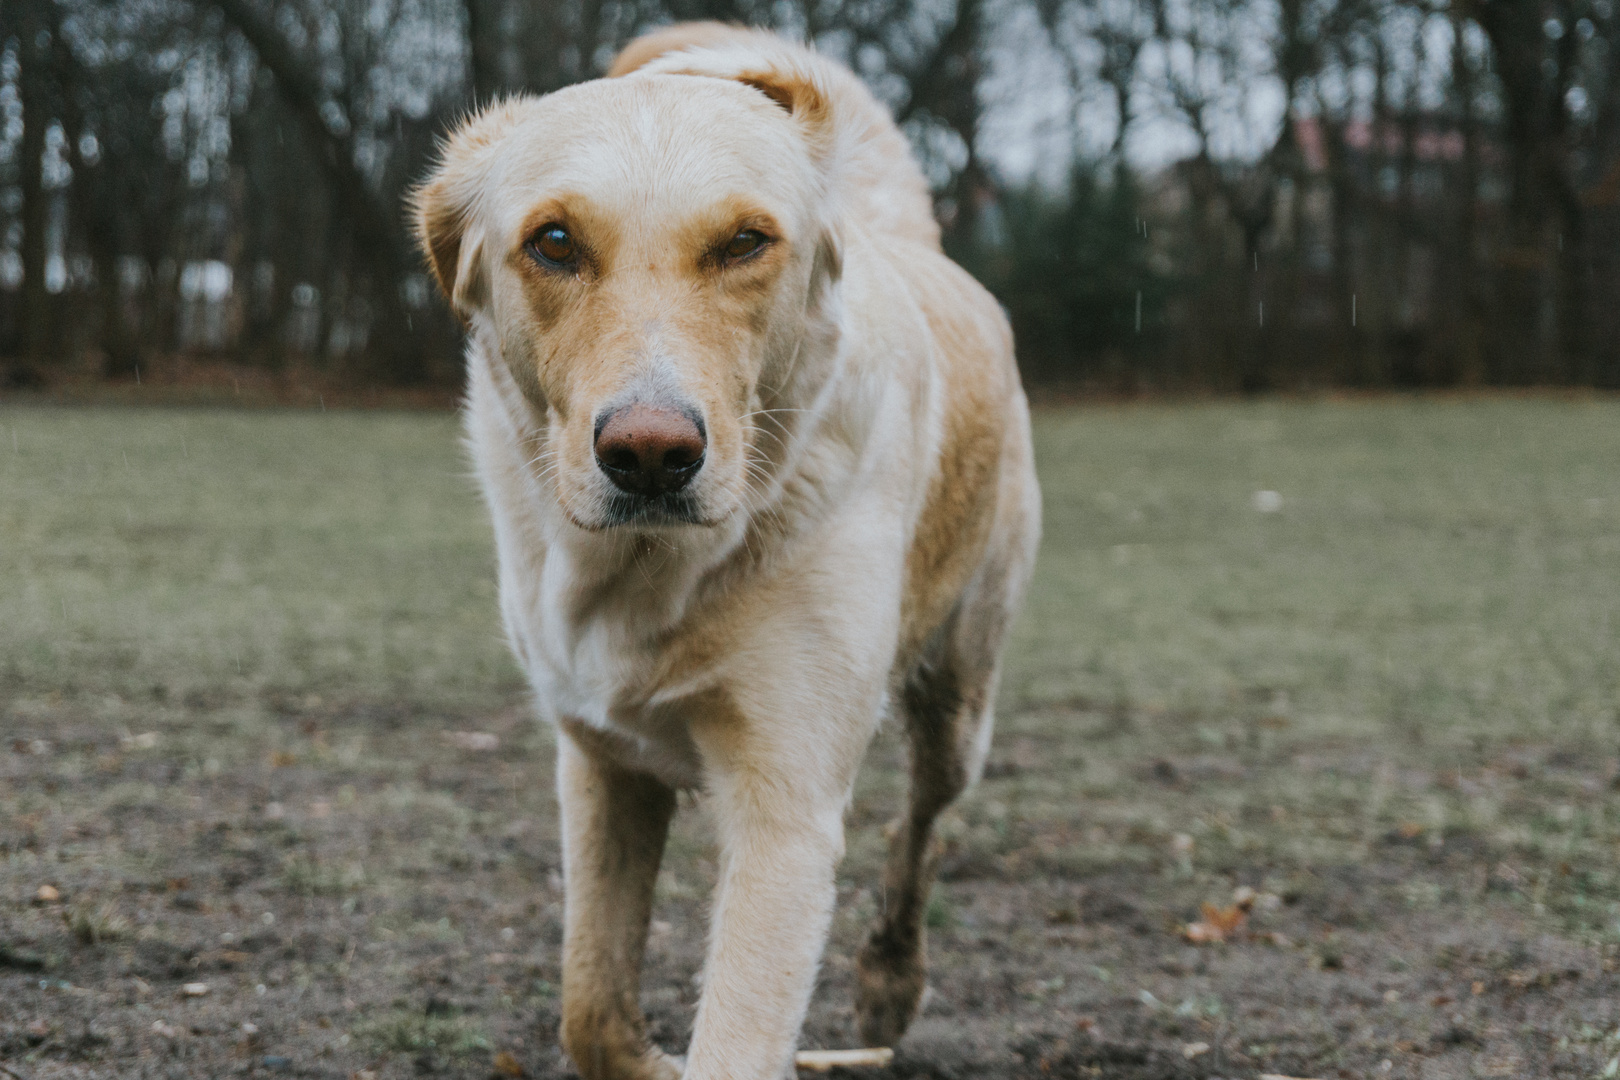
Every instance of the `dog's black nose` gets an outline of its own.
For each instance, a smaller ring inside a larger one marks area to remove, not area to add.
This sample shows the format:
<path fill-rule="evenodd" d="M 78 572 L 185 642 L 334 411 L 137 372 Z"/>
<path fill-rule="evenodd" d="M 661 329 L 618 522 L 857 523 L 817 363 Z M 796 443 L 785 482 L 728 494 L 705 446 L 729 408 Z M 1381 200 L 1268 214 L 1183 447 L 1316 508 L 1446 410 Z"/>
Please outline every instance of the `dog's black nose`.
<path fill-rule="evenodd" d="M 706 448 L 705 434 L 700 419 L 678 409 L 635 403 L 611 411 L 598 419 L 594 447 L 598 467 L 624 492 L 647 497 L 678 491 L 688 484 L 701 468 Z"/>

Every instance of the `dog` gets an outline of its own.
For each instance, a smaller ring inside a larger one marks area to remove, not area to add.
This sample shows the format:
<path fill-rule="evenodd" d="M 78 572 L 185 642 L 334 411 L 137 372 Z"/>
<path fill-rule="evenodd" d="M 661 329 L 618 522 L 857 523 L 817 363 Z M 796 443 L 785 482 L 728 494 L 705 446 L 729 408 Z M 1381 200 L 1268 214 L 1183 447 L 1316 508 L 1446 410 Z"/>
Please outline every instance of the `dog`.
<path fill-rule="evenodd" d="M 566 888 L 561 1040 L 586 1080 L 781 1080 L 791 1064 L 835 906 L 835 871 L 844 850 L 843 817 L 864 751 L 883 718 L 895 714 L 909 739 L 910 787 L 885 870 L 885 912 L 858 957 L 857 1020 L 868 1045 L 893 1045 L 916 1015 L 925 985 L 924 911 L 934 871 L 933 821 L 980 773 L 989 743 L 1001 648 L 1033 567 L 1040 520 L 1028 414 L 1005 314 L 989 294 L 943 254 L 927 185 L 892 117 L 845 67 L 766 32 L 701 22 L 665 28 L 630 43 L 604 79 L 492 104 L 460 125 L 411 202 L 416 231 L 439 284 L 467 328 L 466 436 L 494 525 L 504 626 L 543 715 L 558 728 L 557 775 Z M 684 1061 L 650 1045 L 637 996 L 656 877 L 679 790 L 699 790 L 714 819 L 721 857 L 699 1005 Z"/>

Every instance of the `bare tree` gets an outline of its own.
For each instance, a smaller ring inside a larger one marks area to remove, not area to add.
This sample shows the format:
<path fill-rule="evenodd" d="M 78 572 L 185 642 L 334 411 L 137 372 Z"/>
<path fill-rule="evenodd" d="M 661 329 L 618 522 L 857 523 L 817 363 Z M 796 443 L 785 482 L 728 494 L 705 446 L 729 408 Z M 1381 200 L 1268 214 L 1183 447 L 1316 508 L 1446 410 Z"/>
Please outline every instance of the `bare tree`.
<path fill-rule="evenodd" d="M 38 377 L 38 368 L 48 360 L 53 350 L 52 298 L 47 283 L 47 234 L 50 196 L 45 183 L 46 133 L 56 110 L 58 91 L 53 74 L 54 53 L 50 43 L 57 30 L 56 9 L 50 0 L 19 0 L 19 30 L 23 129 L 20 151 L 22 208 L 22 281 L 21 350 L 26 366 L 19 376 L 26 380 Z"/>

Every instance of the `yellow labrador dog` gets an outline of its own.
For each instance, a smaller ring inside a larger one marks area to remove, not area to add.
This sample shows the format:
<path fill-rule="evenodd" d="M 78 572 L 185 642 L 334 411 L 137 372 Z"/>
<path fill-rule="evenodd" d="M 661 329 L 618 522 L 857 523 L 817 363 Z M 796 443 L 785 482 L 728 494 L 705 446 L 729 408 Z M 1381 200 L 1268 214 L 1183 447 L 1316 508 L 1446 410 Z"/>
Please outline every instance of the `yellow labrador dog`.
<path fill-rule="evenodd" d="M 892 119 L 848 70 L 767 33 L 705 23 L 661 30 L 628 46 L 608 77 L 544 96 L 500 101 L 461 125 L 413 202 L 417 229 L 444 291 L 469 328 L 466 429 L 495 526 L 504 624 L 542 710 L 560 729 L 558 775 L 566 885 L 562 1041 L 588 1080 L 780 1080 L 791 1064 L 834 906 L 845 810 L 862 756 L 882 717 L 897 713 L 910 740 L 911 789 L 886 872 L 884 916 L 859 956 L 858 1018 L 870 1045 L 896 1041 L 916 1014 L 926 979 L 922 916 L 934 868 L 929 834 L 936 815 L 978 776 L 988 744 L 1000 649 L 1031 569 L 1039 526 L 1028 417 L 1006 322 L 995 300 L 942 254 L 925 183 Z M 637 994 L 656 874 L 679 789 L 701 789 L 716 821 L 721 858 L 699 1009 L 684 1063 L 649 1044 Z"/>

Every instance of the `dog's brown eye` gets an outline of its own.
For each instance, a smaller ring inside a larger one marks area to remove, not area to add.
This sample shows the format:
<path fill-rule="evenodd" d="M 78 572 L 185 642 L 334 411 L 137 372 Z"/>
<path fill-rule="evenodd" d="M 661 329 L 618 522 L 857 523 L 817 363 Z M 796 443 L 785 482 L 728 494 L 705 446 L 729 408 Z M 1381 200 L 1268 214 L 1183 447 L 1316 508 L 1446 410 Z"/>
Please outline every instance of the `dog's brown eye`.
<path fill-rule="evenodd" d="M 740 231 L 728 241 L 723 250 L 725 255 L 728 259 L 735 260 L 746 258 L 761 249 L 768 240 L 760 231 L 749 229 Z"/>
<path fill-rule="evenodd" d="M 557 224 L 549 224 L 544 226 L 534 234 L 529 243 L 530 248 L 544 262 L 560 266 L 566 266 L 576 261 L 577 253 L 576 244 L 566 228 Z"/>

